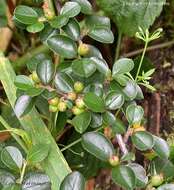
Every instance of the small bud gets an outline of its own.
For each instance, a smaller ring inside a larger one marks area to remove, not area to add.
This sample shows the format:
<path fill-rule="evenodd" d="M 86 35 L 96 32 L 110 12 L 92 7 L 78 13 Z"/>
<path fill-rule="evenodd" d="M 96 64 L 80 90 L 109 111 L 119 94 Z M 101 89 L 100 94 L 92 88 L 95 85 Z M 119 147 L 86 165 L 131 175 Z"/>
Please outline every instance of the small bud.
<path fill-rule="evenodd" d="M 37 71 L 33 71 L 31 76 L 32 80 L 36 83 L 40 83 L 40 80 L 36 72 Z"/>
<path fill-rule="evenodd" d="M 48 101 L 49 104 L 53 106 L 57 106 L 59 102 L 59 98 L 58 97 L 54 97 L 56 98 L 53 98 L 49 100 Z"/>
<path fill-rule="evenodd" d="M 109 160 L 110 165 L 111 163 L 111 166 L 117 166 L 120 162 L 119 161 L 119 157 L 114 155 L 115 156 L 112 156 Z"/>
<path fill-rule="evenodd" d="M 88 45 L 84 43 L 80 43 L 79 47 L 78 48 L 78 54 L 82 56 L 84 56 L 88 54 L 90 49 L 89 50 L 89 45 Z"/>
<path fill-rule="evenodd" d="M 65 112 L 67 108 L 67 106 L 66 102 L 60 101 L 58 104 L 58 110 L 61 112 Z"/>
<path fill-rule="evenodd" d="M 77 81 L 77 82 L 74 83 L 74 90 L 78 93 L 82 92 L 84 88 L 84 86 L 82 82 Z"/>
<path fill-rule="evenodd" d="M 72 92 L 68 93 L 67 97 L 68 99 L 73 101 L 76 100 L 77 96 L 75 92 Z"/>
<path fill-rule="evenodd" d="M 111 127 L 107 126 L 109 127 L 105 127 L 104 130 L 104 134 L 107 138 L 111 139 L 112 135 L 112 131 Z"/>
<path fill-rule="evenodd" d="M 156 156 L 156 153 L 152 150 L 149 151 L 143 154 L 145 158 L 149 160 L 153 160 Z"/>
<path fill-rule="evenodd" d="M 82 97 L 78 97 L 80 98 L 76 99 L 75 103 L 77 107 L 81 109 L 85 107 L 85 104 Z"/>
<path fill-rule="evenodd" d="M 49 105 L 49 111 L 52 112 L 57 112 L 58 110 L 57 106 Z"/>
<path fill-rule="evenodd" d="M 159 186 L 163 183 L 164 179 L 163 175 L 161 174 L 157 174 L 159 175 L 155 175 L 151 177 L 151 185 L 155 187 Z"/>
<path fill-rule="evenodd" d="M 79 108 L 75 106 L 72 108 L 72 111 L 74 115 L 78 115 L 84 112 L 84 110 Z"/>
<path fill-rule="evenodd" d="M 146 131 L 146 129 L 142 126 L 137 127 L 139 128 L 134 128 L 133 130 L 133 134 L 134 133 L 141 131 Z"/>

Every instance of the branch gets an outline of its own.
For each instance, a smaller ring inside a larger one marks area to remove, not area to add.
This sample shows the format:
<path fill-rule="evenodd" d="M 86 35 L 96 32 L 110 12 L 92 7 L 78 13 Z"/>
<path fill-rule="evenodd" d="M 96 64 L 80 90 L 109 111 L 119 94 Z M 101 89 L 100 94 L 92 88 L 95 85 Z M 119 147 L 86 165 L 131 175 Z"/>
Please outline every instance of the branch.
<path fill-rule="evenodd" d="M 126 145 L 123 140 L 122 136 L 119 134 L 117 136 L 116 134 L 116 139 L 122 152 L 124 155 L 128 153 L 128 151 L 126 147 Z"/>

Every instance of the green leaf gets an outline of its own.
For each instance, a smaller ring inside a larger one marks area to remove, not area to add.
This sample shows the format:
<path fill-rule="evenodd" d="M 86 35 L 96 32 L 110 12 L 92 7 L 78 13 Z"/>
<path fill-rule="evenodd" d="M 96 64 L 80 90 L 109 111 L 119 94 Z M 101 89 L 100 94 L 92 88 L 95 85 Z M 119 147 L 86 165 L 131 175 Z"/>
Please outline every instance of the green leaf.
<path fill-rule="evenodd" d="M 85 190 L 85 179 L 81 173 L 76 171 L 72 172 L 72 173 L 67 175 L 61 184 L 60 189 L 61 190 Z"/>
<path fill-rule="evenodd" d="M 26 175 L 23 181 L 22 185 L 22 189 L 25 190 L 33 190 L 31 189 L 36 190 L 34 189 L 39 190 L 45 190 L 49 189 L 47 190 L 51 189 L 51 185 L 50 180 L 48 176 L 42 173 L 30 173 Z"/>
<path fill-rule="evenodd" d="M 33 87 L 33 88 L 29 88 L 29 89 L 25 91 L 26 94 L 32 97 L 34 97 L 40 95 L 44 90 L 45 89 L 39 88 L 35 87 L 37 88 Z"/>
<path fill-rule="evenodd" d="M 173 190 L 174 188 L 174 184 L 165 184 L 157 188 L 157 190 Z"/>
<path fill-rule="evenodd" d="M 136 179 L 135 175 L 133 171 L 130 167 L 122 165 L 118 166 L 112 169 L 112 178 L 114 182 L 127 190 L 133 190 L 135 187 L 136 183 Z"/>
<path fill-rule="evenodd" d="M 164 159 L 168 159 L 168 158 L 170 154 L 170 150 L 168 145 L 166 141 L 159 137 L 155 136 L 153 136 L 154 140 L 154 144 L 153 149 L 157 154 L 160 158 Z"/>
<path fill-rule="evenodd" d="M 88 28 L 93 29 L 96 27 L 101 27 L 110 29 L 111 27 L 110 19 L 107 17 L 95 15 L 90 15 L 92 16 L 87 16 L 85 20 L 85 22 Z"/>
<path fill-rule="evenodd" d="M 105 102 L 107 109 L 111 110 L 115 110 L 121 108 L 124 103 L 124 98 L 122 94 L 119 94 L 114 91 L 112 91 L 108 93 L 105 99 Z"/>
<path fill-rule="evenodd" d="M 33 87 L 34 87 L 34 85 L 31 79 L 28 77 L 24 75 L 20 75 L 16 76 L 14 83 L 17 88 L 21 90 L 25 91 Z"/>
<path fill-rule="evenodd" d="M 15 180 L 15 176 L 11 174 L 11 173 L 4 170 L 0 169 L 0 185 L 5 186 L 12 184 L 14 184 L 16 179 Z"/>
<path fill-rule="evenodd" d="M 35 144 L 37 145 L 33 145 L 29 151 L 28 150 L 27 161 L 28 161 L 33 164 L 36 164 L 44 160 L 48 155 L 50 147 L 48 144 Z"/>
<path fill-rule="evenodd" d="M 97 128 L 101 126 L 102 124 L 103 119 L 102 118 L 101 114 L 95 113 L 91 113 L 91 120 L 90 127 L 93 128 Z"/>
<path fill-rule="evenodd" d="M 145 131 L 141 131 L 134 133 L 131 138 L 132 140 L 132 142 L 136 148 L 142 151 L 146 151 L 147 150 L 152 149 L 152 148 L 154 144 L 154 140 L 153 136 L 149 133 Z"/>
<path fill-rule="evenodd" d="M 73 17 L 74 17 L 80 13 L 81 8 L 79 4 L 75 2 L 66 2 L 62 8 L 60 14 L 63 15 L 64 15 L 70 18 Z"/>
<path fill-rule="evenodd" d="M 70 59 L 76 57 L 77 53 L 77 46 L 75 42 L 71 39 L 63 35 L 55 35 L 51 37 L 47 40 L 48 47 L 53 51 L 58 54 L 59 54 L 65 58 L 69 58 Z"/>
<path fill-rule="evenodd" d="M 66 93 L 71 92 L 73 92 L 74 84 L 72 79 L 68 74 L 64 73 L 57 73 L 55 77 L 55 87 L 59 90 Z"/>
<path fill-rule="evenodd" d="M 1 190 L 21 190 L 21 186 L 17 184 L 14 184 L 6 186 Z"/>
<path fill-rule="evenodd" d="M 38 113 L 34 108 L 32 111 L 22 118 L 19 118 L 19 121 L 24 130 L 32 137 L 32 142 L 36 143 L 35 144 L 43 142 L 47 144 L 50 144 L 50 152 L 47 158 L 41 164 L 42 169 L 46 172 L 50 178 L 51 182 L 51 189 L 53 190 L 57 190 L 60 186 L 60 184 L 64 177 L 71 171 L 56 143 L 43 121 L 41 119 Z M 2 73 L 0 76 L 1 84 L 2 84 L 12 107 L 14 107 L 14 106 L 16 99 L 16 90 L 17 90 L 14 84 L 15 74 L 13 70 L 12 65 L 4 56 L 1 52 L 0 54 L 0 72 Z"/>
<path fill-rule="evenodd" d="M 92 14 L 92 10 L 93 12 L 92 7 L 92 6 L 88 0 L 73 0 L 73 1 L 78 3 L 79 4 L 81 8 L 81 12 L 85 14 Z"/>
<path fill-rule="evenodd" d="M 103 119 L 106 124 L 112 127 L 112 131 L 116 134 L 124 134 L 126 130 L 125 131 L 125 127 L 122 121 L 116 118 L 115 117 L 112 113 L 107 111 L 107 113 L 106 111 L 103 115 Z"/>
<path fill-rule="evenodd" d="M 46 59 L 44 60 L 37 65 L 36 71 L 39 78 L 44 85 L 46 85 L 50 83 L 53 77 L 54 73 L 54 66 L 52 60 L 48 59 Z"/>
<path fill-rule="evenodd" d="M 80 37 L 80 28 L 79 24 L 76 19 L 71 18 L 67 24 L 62 28 L 67 35 L 73 40 L 78 41 Z"/>
<path fill-rule="evenodd" d="M 86 106 L 94 112 L 104 112 L 105 110 L 105 105 L 103 99 L 99 97 L 93 93 L 89 92 L 90 93 L 86 93 L 84 97 L 84 102 Z"/>
<path fill-rule="evenodd" d="M 144 111 L 142 107 L 141 106 L 137 106 L 137 105 L 132 104 L 128 106 L 126 110 L 126 117 L 129 123 L 131 124 L 140 123 L 143 117 L 144 113 Z"/>
<path fill-rule="evenodd" d="M 7 13 L 6 15 L 7 11 L 6 13 L 7 8 L 7 4 L 5 0 L 1 0 L 0 3 L 0 18 L 1 16 L 0 23 L 0 28 L 3 27 L 5 27 L 6 26 L 8 22 L 7 17 Z"/>
<path fill-rule="evenodd" d="M 97 41 L 103 43 L 113 43 L 114 41 L 114 37 L 112 31 L 110 29 L 102 27 L 96 27 L 92 29 L 88 34 L 88 36 Z"/>
<path fill-rule="evenodd" d="M 136 163 L 130 163 L 128 166 L 133 170 L 136 178 L 136 187 L 143 188 L 147 185 L 148 181 L 148 177 L 146 176 L 146 172 L 144 168 L 140 165 Z"/>
<path fill-rule="evenodd" d="M 89 133 L 85 133 L 82 137 L 82 145 L 84 149 L 99 159 L 107 162 L 108 161 L 110 157 L 114 155 L 114 148 L 112 144 L 103 134 L 95 132 L 87 132 Z"/>
<path fill-rule="evenodd" d="M 72 124 L 75 128 L 75 130 L 81 134 L 87 129 L 91 121 L 91 116 L 90 112 L 86 112 L 88 111 L 84 112 L 79 115 L 75 116 L 72 120 Z"/>
<path fill-rule="evenodd" d="M 96 67 L 94 62 L 87 58 L 82 58 L 84 59 L 74 60 L 72 63 L 72 69 L 73 73 L 81 77 L 83 77 L 87 78 L 91 76 L 96 70 Z"/>
<path fill-rule="evenodd" d="M 87 44 L 89 49 L 89 50 L 85 56 L 86 57 L 90 58 L 93 57 L 97 57 L 103 59 L 101 52 L 94 46 L 92 45 Z"/>
<path fill-rule="evenodd" d="M 55 17 L 50 21 L 50 25 L 54 28 L 60 28 L 67 24 L 69 19 L 66 15 L 60 15 Z"/>
<path fill-rule="evenodd" d="M 160 15 L 163 6 L 166 1 L 164 0 L 155 1 L 153 0 L 144 0 L 142 5 L 142 3 L 138 1 L 132 0 L 133 1 L 129 2 L 126 0 L 97 0 L 97 4 L 104 10 L 106 14 L 110 16 L 116 24 L 121 32 L 129 36 L 133 36 L 138 31 L 138 27 L 140 27 L 144 29 L 144 30 L 149 28 L 154 22 L 156 17 Z"/>
<path fill-rule="evenodd" d="M 91 57 L 91 59 L 94 63 L 95 62 L 97 69 L 97 70 L 107 76 L 107 73 L 108 75 L 110 71 L 108 65 L 104 59 L 96 57 Z"/>
<path fill-rule="evenodd" d="M 7 167 L 12 170 L 17 171 L 18 171 L 22 168 L 23 162 L 23 157 L 20 151 L 16 147 L 10 146 L 5 147 L 3 150 L 2 148 L 1 155 L 1 160 L 6 166 Z"/>
<path fill-rule="evenodd" d="M 116 74 L 118 75 L 114 75 L 113 78 L 122 86 L 126 86 L 126 85 L 130 79 L 127 75 L 123 74 Z"/>
<path fill-rule="evenodd" d="M 132 59 L 124 58 L 122 58 L 118 60 L 114 63 L 112 73 L 113 76 L 120 75 L 120 74 L 124 74 L 131 71 L 134 67 L 134 63 Z"/>
<path fill-rule="evenodd" d="M 21 117 L 23 116 L 29 112 L 30 112 L 33 106 L 33 102 L 31 97 L 27 95 L 23 95 L 21 96 L 17 99 L 15 104 L 14 111 L 17 117 Z"/>
<path fill-rule="evenodd" d="M 135 82 L 131 80 L 130 80 L 128 81 L 127 81 L 126 85 L 123 90 L 124 96 L 125 94 L 125 99 L 128 100 L 134 100 L 132 99 L 136 98 L 137 94 L 137 86 Z"/>
<path fill-rule="evenodd" d="M 38 22 L 36 23 L 35 23 L 31 25 L 27 26 L 26 30 L 31 33 L 36 33 L 42 31 L 44 28 L 44 24 L 42 22 Z"/>
<path fill-rule="evenodd" d="M 86 87 L 84 91 L 86 92 L 84 93 L 91 92 L 92 92 L 96 95 L 102 97 L 103 95 L 103 86 L 101 84 L 95 83 L 93 84 L 91 84 Z"/>
<path fill-rule="evenodd" d="M 36 21 L 37 23 L 38 16 L 37 12 L 32 8 L 28 6 L 22 5 L 20 5 L 16 7 L 14 11 L 14 15 L 17 20 L 22 23 L 27 25 L 31 25 L 35 23 Z"/>

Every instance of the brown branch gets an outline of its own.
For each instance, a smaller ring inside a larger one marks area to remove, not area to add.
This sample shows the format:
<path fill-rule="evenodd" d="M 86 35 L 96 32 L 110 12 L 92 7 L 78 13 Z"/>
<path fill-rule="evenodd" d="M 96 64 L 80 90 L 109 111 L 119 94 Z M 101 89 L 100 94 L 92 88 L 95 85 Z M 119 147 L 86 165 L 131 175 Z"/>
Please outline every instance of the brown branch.
<path fill-rule="evenodd" d="M 174 40 L 172 40 L 172 41 L 159 44 L 151 46 L 147 48 L 146 52 L 158 49 L 160 49 L 172 46 L 173 44 L 174 46 Z M 132 57 L 142 53 L 144 49 L 142 48 L 143 49 L 136 50 L 129 53 L 123 54 L 122 57 Z"/>
<path fill-rule="evenodd" d="M 117 136 L 116 134 L 116 139 L 120 148 L 120 149 L 124 155 L 128 153 L 128 151 L 126 147 L 126 145 L 123 140 L 122 136 L 119 134 Z"/>

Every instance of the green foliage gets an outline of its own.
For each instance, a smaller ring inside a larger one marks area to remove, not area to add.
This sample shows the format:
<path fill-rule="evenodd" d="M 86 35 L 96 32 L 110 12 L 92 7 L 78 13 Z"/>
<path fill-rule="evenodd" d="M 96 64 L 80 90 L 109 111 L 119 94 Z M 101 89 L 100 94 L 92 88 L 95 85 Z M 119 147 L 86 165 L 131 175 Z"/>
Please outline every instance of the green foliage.
<path fill-rule="evenodd" d="M 105 11 L 107 15 L 111 17 L 118 27 L 119 31 L 129 36 L 133 36 L 138 31 L 138 27 L 140 27 L 144 29 L 142 30 L 148 29 L 154 22 L 157 16 L 159 16 L 166 1 L 164 0 L 158 0 L 160 1 L 154 0 L 146 0 L 142 2 L 138 2 L 135 0 L 128 1 L 126 0 L 97 0 L 97 2 L 101 9 Z"/>
<path fill-rule="evenodd" d="M 7 17 L 6 15 L 7 11 L 6 13 L 7 9 L 6 2 L 7 1 L 3 0 L 0 2 L 0 28 L 6 26 L 7 24 Z"/>

